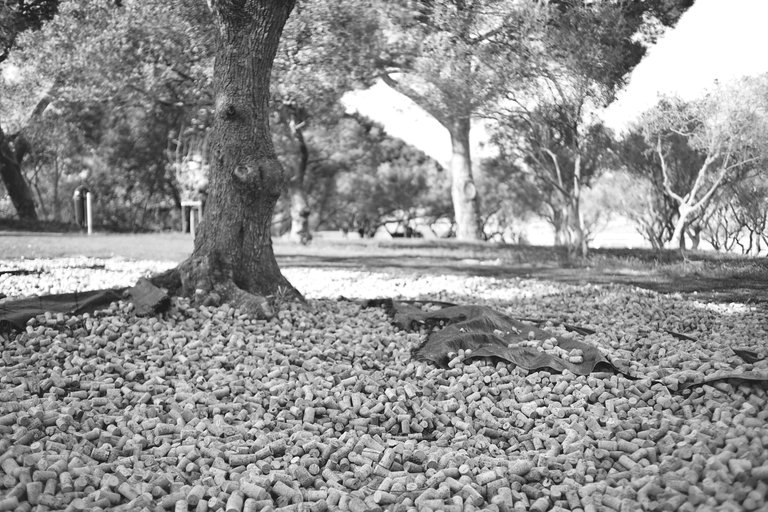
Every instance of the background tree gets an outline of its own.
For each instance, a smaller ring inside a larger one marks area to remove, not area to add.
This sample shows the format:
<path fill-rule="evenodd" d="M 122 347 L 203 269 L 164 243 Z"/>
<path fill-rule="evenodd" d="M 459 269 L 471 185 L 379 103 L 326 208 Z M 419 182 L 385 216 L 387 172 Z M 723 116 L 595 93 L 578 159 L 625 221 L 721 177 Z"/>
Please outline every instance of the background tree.
<path fill-rule="evenodd" d="M 85 166 L 90 145 L 89 134 L 83 130 L 82 118 L 88 115 L 87 109 L 62 109 L 49 110 L 26 128 L 25 136 L 32 149 L 25 163 L 25 177 L 35 191 L 40 212 L 45 219 L 56 222 L 62 222 L 74 216 L 74 212 L 64 216 L 63 211 L 70 212 L 71 201 L 65 200 L 71 198 L 81 172 Z"/>
<path fill-rule="evenodd" d="M 618 161 L 627 172 L 624 185 L 616 191 L 621 198 L 620 211 L 635 222 L 641 235 L 656 249 L 663 249 L 672 238 L 678 214 L 677 206 L 673 198 L 667 194 L 658 154 L 646 138 L 640 128 L 636 127 L 626 133 L 618 144 L 616 153 Z M 700 152 L 690 147 L 685 136 L 669 133 L 667 139 L 667 177 L 674 190 L 689 190 L 695 181 L 697 174 L 705 158 Z"/>
<path fill-rule="evenodd" d="M 768 158 L 768 77 L 762 76 L 758 78 L 743 79 L 731 85 L 719 87 L 702 99 L 687 103 L 675 99 L 663 101 L 654 109 L 644 116 L 641 123 L 647 144 L 653 147 L 657 157 L 665 194 L 676 203 L 677 217 L 669 245 L 683 247 L 683 234 L 694 219 L 703 213 L 718 190 L 727 183 L 741 180 L 764 166 Z M 691 150 L 701 153 L 703 160 L 695 169 L 695 177 L 689 187 L 676 188 L 673 161 L 675 153 L 674 144 L 679 142 L 682 136 Z"/>
<path fill-rule="evenodd" d="M 525 58 L 520 43 L 533 35 L 543 9 L 538 2 L 517 2 L 510 0 L 488 0 L 478 1 L 453 0 L 442 2 L 423 1 L 405 2 L 405 9 L 390 7 L 388 19 L 389 51 L 380 62 L 380 76 L 386 84 L 412 100 L 445 127 L 450 135 L 452 154 L 450 163 L 451 195 L 456 225 L 456 237 L 463 240 L 480 240 L 482 236 L 480 216 L 480 198 L 475 184 L 470 147 L 471 121 L 498 99 L 510 74 L 509 69 L 517 69 Z"/>
<path fill-rule="evenodd" d="M 33 194 L 21 171 L 22 162 L 28 151 L 28 143 L 25 139 L 22 128 L 13 133 L 7 134 L 2 126 L 4 120 L 0 119 L 0 178 L 20 218 L 31 220 L 37 219 Z M 0 5 L 0 66 L 6 61 L 20 34 L 32 30 L 36 30 L 55 15 L 58 9 L 59 0 L 9 0 Z M 45 108 L 50 101 L 50 95 L 44 95 L 40 102 L 33 110 L 30 119 L 34 120 Z"/>
<path fill-rule="evenodd" d="M 495 138 L 505 157 L 512 161 L 518 160 L 516 167 L 530 173 L 551 213 L 548 217 L 553 224 L 556 244 L 563 244 L 583 256 L 587 253 L 588 230 L 582 208 L 582 193 L 606 166 L 606 159 L 610 156 L 611 136 L 595 115 L 596 110 L 610 103 L 630 72 L 641 60 L 645 52 L 645 45 L 652 41 L 652 34 L 639 38 L 651 20 L 661 23 L 670 23 L 676 20 L 680 3 L 644 2 L 553 2 L 546 14 L 546 23 L 539 40 L 528 46 L 532 61 L 528 68 L 528 74 L 511 81 L 506 98 L 497 111 L 499 120 Z"/>
<path fill-rule="evenodd" d="M 481 207 L 484 237 L 489 240 L 511 243 L 526 243 L 523 232 L 523 223 L 536 217 L 541 217 L 550 220 L 551 212 L 537 184 L 533 181 L 532 176 L 508 161 L 502 154 L 482 161 L 478 184 L 483 200 Z"/>
<path fill-rule="evenodd" d="M 416 226 L 427 227 L 436 217 L 450 217 L 450 204 L 447 193 L 447 178 L 439 165 L 420 151 L 388 135 L 380 125 L 358 116 L 344 115 L 331 124 L 311 124 L 304 132 L 307 150 L 307 172 L 305 184 L 308 206 L 311 213 L 308 222 L 312 229 L 331 229 L 357 232 L 365 236 L 373 236 L 378 228 L 398 224 L 397 232 L 413 234 Z M 290 197 L 283 197 L 278 203 L 272 233 L 281 234 L 291 228 L 286 221 L 290 216 Z M 282 130 L 275 133 L 276 146 L 280 147 Z"/>
<path fill-rule="evenodd" d="M 588 77 L 600 84 L 616 84 L 642 57 L 641 35 L 648 39 L 654 36 L 649 19 L 665 26 L 673 23 L 692 2 L 688 0 L 666 0 L 619 2 L 558 1 L 550 2 L 497 0 L 433 2 L 424 1 L 404 2 L 405 10 L 389 9 L 389 52 L 379 65 L 384 82 L 411 99 L 442 124 L 449 132 L 453 149 L 450 169 L 452 177 L 452 198 L 457 225 L 457 237 L 465 239 L 481 239 L 479 200 L 468 143 L 472 118 L 498 112 L 496 108 L 507 90 L 516 89 L 527 78 L 540 76 L 548 61 L 554 60 L 561 69 L 574 70 L 570 64 L 592 60 Z M 600 50 L 596 56 L 581 50 L 583 44 L 590 42 Z M 621 23 L 616 24 L 615 12 L 621 12 Z M 600 58 L 612 59 L 604 65 Z"/>
<path fill-rule="evenodd" d="M 728 184 L 716 193 L 702 221 L 704 226 L 702 237 L 716 249 L 730 252 L 738 247 L 743 254 L 760 255 L 768 245 L 768 187 L 763 172 Z"/>
<path fill-rule="evenodd" d="M 70 112 L 69 123 L 88 135 L 80 162 L 83 169 L 75 177 L 95 192 L 98 222 L 116 227 L 139 229 L 145 227 L 154 212 L 164 213 L 151 225 L 166 228 L 169 216 L 181 199 L 175 177 L 176 146 L 182 146 L 207 128 L 212 102 L 210 87 L 213 59 L 213 35 L 208 8 L 198 1 L 186 7 L 156 0 L 123 2 L 119 8 L 111 2 L 70 0 L 61 3 L 59 14 L 38 32 L 25 34 L 20 39 L 21 45 L 10 60 L 20 70 L 11 109 L 25 110 L 25 103 L 31 103 L 18 89 L 33 91 L 32 100 L 49 86 L 49 77 L 57 77 L 55 94 L 48 94 L 52 108 L 42 112 L 35 124 L 37 135 L 43 135 L 47 120 L 57 118 L 51 111 Z M 31 157 L 38 151 L 44 153 L 46 148 L 33 143 L 28 146 Z M 37 159 L 35 168 L 21 168 L 28 175 L 45 163 L 45 159 Z M 0 108 L 8 109 L 4 97 Z"/>
<path fill-rule="evenodd" d="M 354 231 L 363 236 L 373 236 L 379 228 L 384 227 L 393 236 L 418 236 L 420 227 L 426 229 L 438 219 L 450 213 L 450 204 L 447 199 L 448 180 L 440 165 L 421 151 L 387 135 L 381 126 L 364 120 L 356 119 L 347 125 L 346 138 L 355 145 L 354 151 L 347 151 L 343 167 L 336 177 L 332 200 L 336 207 L 333 215 L 325 218 L 325 223 L 346 231 Z"/>
<path fill-rule="evenodd" d="M 299 3 L 286 24 L 275 61 L 272 85 L 272 97 L 278 154 L 289 175 L 288 190 L 290 201 L 290 238 L 304 243 L 311 239 L 309 220 L 312 211 L 306 188 L 310 160 L 307 131 L 313 124 L 336 124 L 343 115 L 343 109 L 339 102 L 342 95 L 355 87 L 370 82 L 372 68 L 380 39 L 378 19 L 373 10 L 360 7 L 360 3 L 335 0 L 312 0 Z"/>
<path fill-rule="evenodd" d="M 15 43 L 18 36 L 25 31 L 39 29 L 43 23 L 51 19 L 57 12 L 59 0 L 6 0 L 0 7 L 0 63 L 6 60 Z"/>

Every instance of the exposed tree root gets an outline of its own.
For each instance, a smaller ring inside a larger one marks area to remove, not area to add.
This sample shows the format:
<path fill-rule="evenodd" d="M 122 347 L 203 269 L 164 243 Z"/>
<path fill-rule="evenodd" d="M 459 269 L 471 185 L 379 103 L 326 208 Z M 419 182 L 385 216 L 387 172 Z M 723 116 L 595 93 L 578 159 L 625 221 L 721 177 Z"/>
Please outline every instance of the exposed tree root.
<path fill-rule="evenodd" d="M 195 305 L 217 306 L 226 303 L 248 315 L 260 319 L 271 319 L 275 314 L 276 304 L 290 300 L 304 302 L 303 296 L 279 273 L 270 282 L 270 290 L 245 290 L 236 283 L 232 276 L 232 272 L 226 262 L 209 257 L 211 256 L 198 257 L 192 256 L 176 267 L 153 277 L 149 280 L 155 285 L 167 289 L 169 294 L 190 297 Z"/>
<path fill-rule="evenodd" d="M 271 319 L 275 314 L 274 310 L 269 302 L 264 296 L 242 290 L 231 281 L 216 283 L 210 290 L 196 289 L 193 297 L 194 303 L 209 306 L 218 306 L 226 302 L 233 307 L 238 309 L 245 314 L 260 319 Z"/>

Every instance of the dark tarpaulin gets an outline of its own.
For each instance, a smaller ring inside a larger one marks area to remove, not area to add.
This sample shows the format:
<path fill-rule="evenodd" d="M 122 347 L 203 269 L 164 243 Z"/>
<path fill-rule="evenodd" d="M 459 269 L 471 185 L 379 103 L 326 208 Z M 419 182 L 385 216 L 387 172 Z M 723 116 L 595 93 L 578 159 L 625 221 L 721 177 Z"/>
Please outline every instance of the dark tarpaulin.
<path fill-rule="evenodd" d="M 29 319 L 46 312 L 78 315 L 95 311 L 123 298 L 123 294 L 127 288 L 116 288 L 113 289 L 76 292 L 19 299 L 0 303 L 0 331 L 23 330 Z"/>
<path fill-rule="evenodd" d="M 365 302 L 366 307 L 384 307 L 392 317 L 395 325 L 404 330 L 413 330 L 423 326 L 434 328 L 420 346 L 414 350 L 415 359 L 430 361 L 441 367 L 447 367 L 450 354 L 462 349 L 472 351 L 466 359 L 483 358 L 496 358 L 532 371 L 549 370 L 560 372 L 567 369 L 578 375 L 586 375 L 595 372 L 606 372 L 617 373 L 634 380 L 643 376 L 635 376 L 615 366 L 595 347 L 572 338 L 556 336 L 533 325 L 537 320 L 512 318 L 486 306 L 459 306 L 443 303 L 444 308 L 433 311 L 426 311 L 414 305 L 431 301 L 394 301 L 390 299 L 376 299 Z M 736 370 L 692 377 L 684 372 L 690 380 L 672 388 L 674 392 L 685 393 L 696 387 L 724 382 L 757 386 L 768 386 L 768 372 Z M 582 363 L 572 363 L 526 344 L 530 339 L 540 341 L 555 338 L 559 347 L 567 351 L 578 349 L 582 351 L 583 359 Z M 748 363 L 755 363 L 766 358 L 751 350 L 734 348 L 732 352 Z M 568 330 L 583 334 L 594 333 L 591 329 L 562 324 Z M 679 339 L 681 335 L 668 331 L 673 336 Z M 665 383 L 656 379 L 654 383 Z"/>
<path fill-rule="evenodd" d="M 571 338 L 559 337 L 534 325 L 529 321 L 512 318 L 486 306 L 469 305 L 461 306 L 451 305 L 435 311 L 426 311 L 411 304 L 383 299 L 371 301 L 366 305 L 385 307 L 393 318 L 393 323 L 404 330 L 412 330 L 422 325 L 429 326 L 444 324 L 442 328 L 431 332 L 424 343 L 413 352 L 416 359 L 429 361 L 446 368 L 450 353 L 456 353 L 461 349 L 470 350 L 471 354 L 467 359 L 484 358 L 497 358 L 532 371 L 545 369 L 560 372 L 567 369 L 578 375 L 587 375 L 594 372 L 604 372 L 621 373 L 632 378 L 625 372 L 617 368 L 594 346 Z M 526 344 L 531 340 L 541 341 L 554 338 L 560 348 L 567 351 L 578 349 L 582 351 L 583 359 L 582 363 L 573 363 Z M 592 331 L 568 326 L 571 330 Z"/>
<path fill-rule="evenodd" d="M 147 278 L 140 278 L 136 285 L 130 288 L 118 288 L 102 290 L 76 292 L 27 298 L 0 303 L 0 331 L 23 330 L 28 320 L 46 312 L 74 315 L 89 313 L 107 306 L 111 303 L 121 300 L 127 300 L 134 304 L 134 313 L 139 316 L 146 316 L 167 310 L 170 306 L 170 299 L 166 290 L 155 286 Z"/>

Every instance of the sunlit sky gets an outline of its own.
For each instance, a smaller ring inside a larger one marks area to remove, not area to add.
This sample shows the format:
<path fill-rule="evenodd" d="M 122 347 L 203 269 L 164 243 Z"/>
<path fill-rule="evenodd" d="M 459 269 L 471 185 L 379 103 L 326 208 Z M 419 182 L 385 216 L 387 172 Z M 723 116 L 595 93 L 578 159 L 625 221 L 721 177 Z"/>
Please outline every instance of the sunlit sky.
<path fill-rule="evenodd" d="M 696 0 L 695 4 L 683 15 L 675 28 L 664 35 L 632 73 L 627 88 L 620 93 L 617 101 L 607 109 L 603 117 L 609 126 L 620 130 L 645 110 L 653 106 L 661 94 L 676 94 L 686 99 L 692 99 L 701 94 L 718 80 L 722 83 L 742 76 L 768 72 L 768 0 Z M 443 164 L 447 164 L 450 154 L 450 139 L 445 129 L 406 99 L 381 83 L 366 91 L 358 91 L 345 97 L 347 105 L 383 124 L 389 133 L 421 149 Z M 475 155 L 482 153 L 483 130 L 477 129 L 474 134 Z"/>

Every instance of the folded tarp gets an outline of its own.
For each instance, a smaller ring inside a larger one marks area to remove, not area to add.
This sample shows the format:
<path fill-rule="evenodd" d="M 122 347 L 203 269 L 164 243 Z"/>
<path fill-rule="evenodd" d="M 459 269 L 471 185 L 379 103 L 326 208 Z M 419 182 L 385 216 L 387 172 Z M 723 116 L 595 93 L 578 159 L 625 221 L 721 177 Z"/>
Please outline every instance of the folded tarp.
<path fill-rule="evenodd" d="M 29 319 L 46 312 L 78 315 L 95 311 L 123 298 L 123 294 L 128 288 L 117 288 L 113 289 L 76 292 L 19 299 L 0 303 L 0 331 L 20 330 L 24 328 Z"/>

